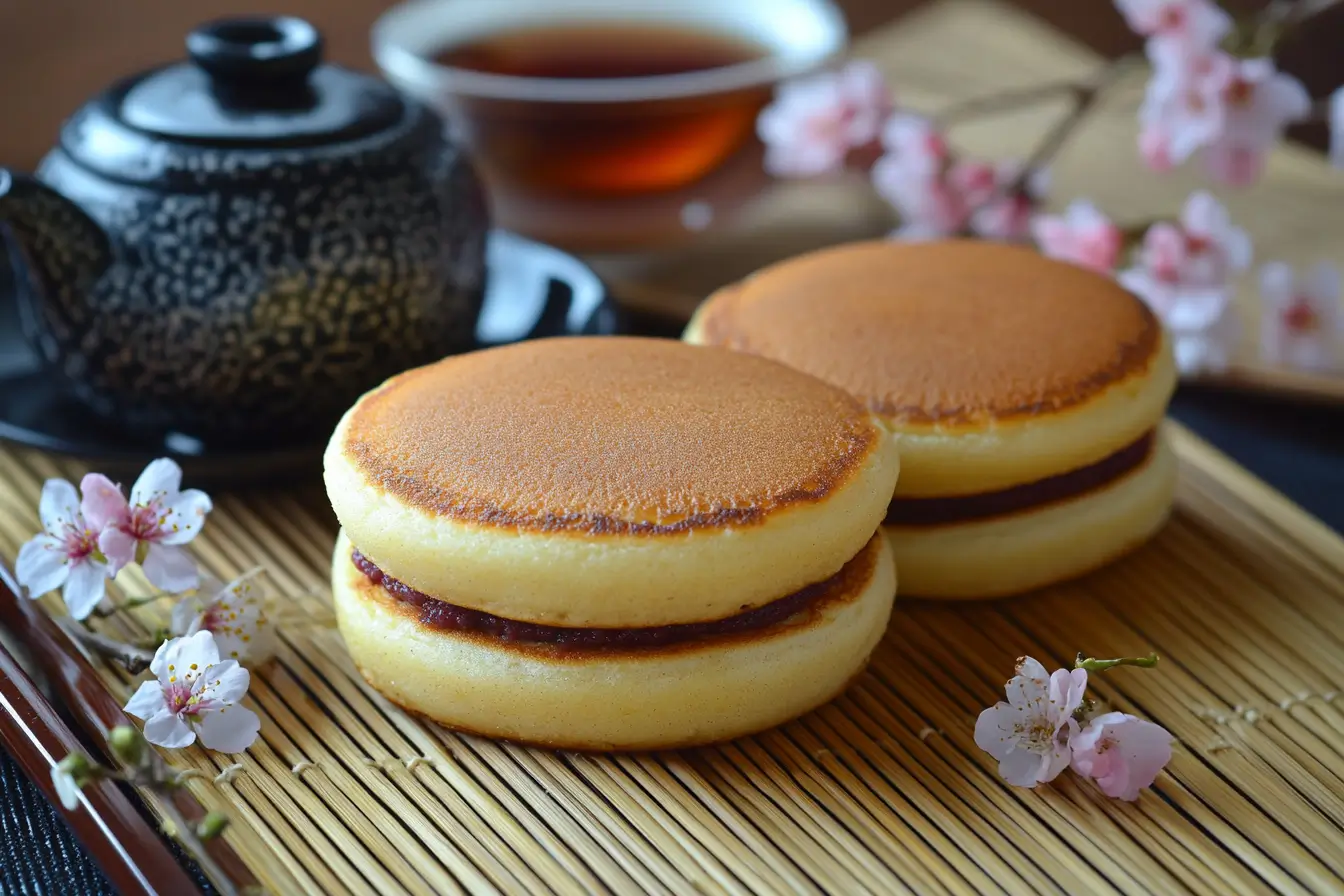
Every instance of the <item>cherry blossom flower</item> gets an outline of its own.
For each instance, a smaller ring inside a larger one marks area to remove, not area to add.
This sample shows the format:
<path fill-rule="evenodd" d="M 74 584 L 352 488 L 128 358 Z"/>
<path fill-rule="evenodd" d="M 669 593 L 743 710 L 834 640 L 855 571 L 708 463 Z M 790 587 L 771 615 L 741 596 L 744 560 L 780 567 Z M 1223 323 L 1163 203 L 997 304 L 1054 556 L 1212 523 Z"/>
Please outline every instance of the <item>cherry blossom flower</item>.
<path fill-rule="evenodd" d="M 1048 183 L 1048 171 L 1038 169 L 1030 173 L 1019 188 L 1014 186 L 1023 167 L 1013 161 L 994 166 L 994 183 L 989 196 L 982 198 L 968 193 L 967 201 L 972 210 L 970 220 L 971 231 L 984 239 L 1008 241 L 1026 240 L 1031 234 L 1031 223 L 1036 211 L 1045 195 Z"/>
<path fill-rule="evenodd" d="M 1191 47 L 1212 48 L 1232 29 L 1233 19 L 1212 0 L 1116 0 L 1116 5 L 1131 29 L 1142 36 L 1162 38 L 1179 41 Z"/>
<path fill-rule="evenodd" d="M 1220 183 L 1242 187 L 1254 182 L 1261 174 L 1267 152 L 1281 139 L 1288 124 L 1304 119 L 1311 111 L 1310 97 L 1299 79 L 1277 70 L 1272 58 L 1239 59 L 1219 51 L 1203 51 L 1180 42 L 1155 39 L 1146 48 L 1154 69 L 1140 112 L 1139 151 L 1148 167 L 1165 172 L 1200 152 L 1208 174 Z"/>
<path fill-rule="evenodd" d="M 1241 337 L 1241 327 L 1229 291 L 1197 293 L 1182 297 L 1168 312 L 1166 321 L 1173 338 L 1173 350 L 1177 368 L 1181 373 L 1189 375 L 1205 373 L 1214 374 L 1225 372 L 1231 365 L 1234 353 Z"/>
<path fill-rule="evenodd" d="M 146 721 L 143 736 L 152 743 L 169 748 L 189 747 L 198 737 L 205 748 L 227 753 L 243 752 L 255 741 L 261 722 L 252 711 L 236 704 L 245 696 L 250 683 L 250 674 L 233 659 L 221 660 L 212 632 L 202 630 L 190 636 L 171 639 L 160 645 L 149 668 L 157 680 L 142 683 L 125 708 L 126 713 Z"/>
<path fill-rule="evenodd" d="M 266 615 L 264 595 L 252 577 L 244 575 L 225 585 L 212 577 L 204 577 L 196 592 L 183 598 L 173 609 L 169 630 L 176 636 L 189 636 L 203 630 L 214 634 L 216 647 L 221 657 L 256 664 L 268 660 L 274 651 L 273 627 Z"/>
<path fill-rule="evenodd" d="M 820 73 L 781 85 L 773 102 L 758 116 L 757 131 L 766 148 L 765 166 L 770 173 L 783 177 L 809 177 L 835 172 L 842 168 L 849 153 L 877 140 L 884 119 L 892 109 L 892 100 L 881 71 L 869 61 L 854 60 L 838 71 Z"/>
<path fill-rule="evenodd" d="M 39 515 L 44 531 L 23 545 L 18 554 L 15 573 L 18 580 L 34 598 L 60 587 L 69 614 L 76 619 L 85 619 L 105 597 L 107 579 L 111 574 L 108 562 L 98 545 L 99 527 L 90 524 L 81 512 L 79 496 L 71 483 L 59 479 L 50 479 L 44 483 L 39 504 Z"/>
<path fill-rule="evenodd" d="M 1249 268 L 1252 255 L 1251 241 L 1245 231 L 1233 225 L 1225 207 L 1208 193 L 1196 192 L 1187 199 L 1179 223 L 1160 222 L 1148 230 L 1137 256 L 1139 263 L 1119 274 L 1120 282 L 1147 302 L 1159 316 L 1166 320 L 1179 301 L 1193 302 L 1196 307 L 1210 308 L 1219 305 L 1231 290 L 1231 278 Z"/>
<path fill-rule="evenodd" d="M 1108 274 L 1115 268 L 1125 240 L 1120 229 L 1089 200 L 1073 200 L 1062 215 L 1036 215 L 1031 224 L 1032 235 L 1044 255 Z"/>
<path fill-rule="evenodd" d="M 153 585 L 166 591 L 177 592 L 194 588 L 199 581 L 194 561 L 183 546 L 198 534 L 212 505 L 208 495 L 198 490 L 180 491 L 182 471 L 173 460 L 162 458 L 150 462 L 132 487 L 129 503 L 119 487 L 101 474 L 87 474 L 81 483 L 84 517 L 99 531 L 98 546 L 111 563 L 113 575 L 133 561 L 140 563 L 146 577 Z"/>
<path fill-rule="evenodd" d="M 945 139 L 932 122 L 913 114 L 894 115 L 884 128 L 881 142 L 886 151 L 871 170 L 874 187 L 899 213 L 903 225 L 893 236 L 905 240 L 942 238 L 969 230 L 983 237 L 997 239 L 1021 239 L 1027 234 L 1032 214 L 1044 189 L 1044 172 L 1037 172 L 1018 190 L 996 198 L 996 192 L 1007 188 L 1016 181 L 1022 166 L 1016 163 L 995 164 L 954 158 Z"/>
<path fill-rule="evenodd" d="M 1138 144 L 1143 161 L 1153 170 L 1166 171 L 1186 161 L 1197 151 L 1213 143 L 1223 131 L 1226 118 L 1226 87 L 1232 80 L 1237 63 L 1226 53 L 1196 51 L 1177 41 L 1150 40 L 1146 49 L 1154 71 L 1148 83 L 1139 113 L 1140 128 Z"/>
<path fill-rule="evenodd" d="M 1078 774 L 1095 779 L 1099 787 L 1106 795 L 1130 801 L 1137 800 L 1142 790 L 1150 786 L 1172 757 L 1172 735 L 1159 725 L 1121 712 L 1109 712 L 1093 718 L 1084 729 L 1073 736 L 1070 742 L 1072 752 L 1071 765 Z"/>
<path fill-rule="evenodd" d="M 1330 97 L 1328 107 L 1328 114 L 1330 137 L 1330 156 L 1331 162 L 1335 167 L 1344 168 L 1344 85 L 1334 91 Z"/>
<path fill-rule="evenodd" d="M 1029 787 L 1052 780 L 1071 763 L 1070 741 L 1079 731 L 1073 715 L 1082 702 L 1087 682 L 1087 671 L 1061 669 L 1049 675 L 1040 663 L 1028 656 L 1018 660 L 1015 676 L 1004 686 L 1009 699 L 983 711 L 978 718 L 975 729 L 975 742 L 980 748 L 999 760 L 999 772 L 1009 784 Z"/>
<path fill-rule="evenodd" d="M 1246 186 L 1256 181 L 1262 173 L 1267 153 L 1280 141 L 1288 124 L 1307 118 L 1311 110 L 1311 100 L 1306 88 L 1296 77 L 1277 71 L 1273 59 L 1238 59 L 1227 82 L 1222 88 L 1223 122 L 1218 135 L 1204 151 L 1203 160 L 1208 173 L 1215 181 L 1234 186 Z"/>
<path fill-rule="evenodd" d="M 1260 334 L 1262 358 L 1272 364 L 1281 364 L 1303 369 L 1330 370 L 1337 365 L 1335 340 L 1344 326 L 1344 313 L 1341 309 L 1341 287 L 1339 270 L 1328 263 L 1320 263 L 1301 277 L 1296 277 L 1289 266 L 1280 262 L 1265 264 L 1261 270 L 1262 317 Z"/>

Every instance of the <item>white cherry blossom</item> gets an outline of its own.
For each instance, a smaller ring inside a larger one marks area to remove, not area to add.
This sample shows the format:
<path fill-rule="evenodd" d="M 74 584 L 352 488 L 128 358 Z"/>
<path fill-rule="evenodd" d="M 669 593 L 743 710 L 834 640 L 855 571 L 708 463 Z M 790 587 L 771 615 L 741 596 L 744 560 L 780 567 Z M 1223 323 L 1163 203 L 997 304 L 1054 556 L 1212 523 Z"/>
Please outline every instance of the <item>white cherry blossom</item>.
<path fill-rule="evenodd" d="M 1070 741 L 1079 729 L 1073 714 L 1082 703 L 1087 682 L 1087 671 L 1079 669 L 1070 670 L 1060 669 L 1050 675 L 1037 660 L 1025 657 L 1018 660 L 1015 676 L 1004 686 L 1008 700 L 985 710 L 978 717 L 974 735 L 977 746 L 999 760 L 999 773 L 1009 784 L 1029 787 L 1052 780 L 1071 763 Z"/>
<path fill-rule="evenodd" d="M 15 572 L 19 582 L 33 599 L 60 587 L 69 614 L 77 619 L 84 619 L 97 607 L 106 594 L 106 582 L 112 571 L 98 544 L 99 528 L 89 523 L 81 512 L 79 496 L 71 483 L 59 479 L 49 479 L 44 483 L 39 504 L 39 514 L 44 531 L 23 545 L 18 554 Z"/>
<path fill-rule="evenodd" d="M 771 103 L 761 113 L 757 121 L 757 133 L 766 147 L 765 166 L 770 173 L 783 177 L 808 177 L 832 173 L 842 169 L 850 152 L 877 140 L 882 124 L 892 107 L 892 100 L 881 71 L 868 61 L 854 60 L 838 71 L 822 72 L 782 84 Z"/>
<path fill-rule="evenodd" d="M 174 607 L 169 628 L 174 636 L 189 636 L 203 630 L 213 633 L 218 652 L 222 658 L 257 664 L 265 661 L 273 654 L 275 645 L 273 626 L 267 616 L 263 591 L 252 576 L 244 575 L 226 584 L 205 575 L 195 593 L 186 596 Z"/>
<path fill-rule="evenodd" d="M 1341 286 L 1339 269 L 1323 261 L 1299 276 L 1283 262 L 1272 262 L 1261 268 L 1262 315 L 1260 329 L 1262 359 L 1268 362 L 1308 370 L 1329 371 L 1339 366 L 1336 342 L 1344 326 L 1344 311 L 1341 307 Z"/>
<path fill-rule="evenodd" d="M 261 721 L 252 711 L 239 705 L 250 684 L 249 672 L 232 659 L 221 660 L 212 632 L 202 630 L 190 636 L 170 639 L 159 646 L 150 668 L 156 679 L 142 683 L 125 708 L 126 713 L 146 721 L 143 734 L 150 743 L 169 748 L 187 747 L 199 738 L 204 747 L 226 753 L 243 752 L 256 740 Z"/>
<path fill-rule="evenodd" d="M 1032 220 L 1031 227 L 1033 237 L 1044 255 L 1104 273 L 1110 273 L 1117 264 L 1124 240 L 1121 230 L 1090 201 L 1080 199 L 1072 201 L 1062 215 L 1039 214 Z"/>

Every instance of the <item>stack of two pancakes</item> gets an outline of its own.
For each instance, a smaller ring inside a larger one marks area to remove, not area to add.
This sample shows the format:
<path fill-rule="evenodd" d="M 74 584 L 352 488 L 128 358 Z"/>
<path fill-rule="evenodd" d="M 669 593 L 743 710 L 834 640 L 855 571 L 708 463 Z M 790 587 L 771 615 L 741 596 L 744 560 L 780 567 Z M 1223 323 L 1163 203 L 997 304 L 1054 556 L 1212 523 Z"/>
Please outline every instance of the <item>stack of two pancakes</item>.
<path fill-rule="evenodd" d="M 324 459 L 328 492 L 343 529 L 334 559 L 333 584 L 338 619 L 348 647 L 363 676 L 395 703 L 460 729 L 523 742 L 578 749 L 648 749 L 714 742 L 767 728 L 802 714 L 838 694 L 861 669 L 886 629 L 897 584 L 890 547 L 879 531 L 899 475 L 895 445 L 884 427 L 850 394 L 779 364 L 744 354 L 659 340 L 606 338 L 547 340 L 457 357 L 402 375 L 364 397 L 342 420 Z"/>

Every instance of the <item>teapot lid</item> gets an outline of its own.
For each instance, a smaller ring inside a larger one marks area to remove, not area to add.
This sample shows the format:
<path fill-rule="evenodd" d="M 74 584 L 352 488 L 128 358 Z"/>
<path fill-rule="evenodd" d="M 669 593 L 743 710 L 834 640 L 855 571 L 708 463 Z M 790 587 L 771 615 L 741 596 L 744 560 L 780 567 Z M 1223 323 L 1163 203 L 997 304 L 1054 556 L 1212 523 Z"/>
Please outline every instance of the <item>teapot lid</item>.
<path fill-rule="evenodd" d="M 197 27 L 186 38 L 189 60 L 153 71 L 124 87 L 114 116 L 133 129 L 178 142 L 239 147 L 283 147 L 308 146 L 347 141 L 382 131 L 401 119 L 405 106 L 394 89 L 377 79 L 332 65 L 322 65 L 322 37 L 310 23 L 294 17 L 220 19 Z"/>

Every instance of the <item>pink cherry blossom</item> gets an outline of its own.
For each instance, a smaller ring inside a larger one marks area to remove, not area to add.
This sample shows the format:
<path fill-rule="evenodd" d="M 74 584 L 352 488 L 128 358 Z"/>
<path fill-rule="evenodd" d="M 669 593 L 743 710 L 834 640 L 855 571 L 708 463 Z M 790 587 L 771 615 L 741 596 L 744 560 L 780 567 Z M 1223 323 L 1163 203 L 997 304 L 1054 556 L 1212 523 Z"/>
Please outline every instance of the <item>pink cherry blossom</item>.
<path fill-rule="evenodd" d="M 1124 241 L 1122 231 L 1090 201 L 1074 200 L 1062 215 L 1036 215 L 1031 224 L 1032 234 L 1043 254 L 1087 268 L 1110 274 L 1117 263 Z"/>
<path fill-rule="evenodd" d="M 1020 241 L 1030 237 L 1032 219 L 1044 196 L 1048 185 L 1048 172 L 1043 169 L 1032 171 L 1020 187 L 1014 187 L 1022 169 L 1020 163 L 1008 162 L 994 166 L 993 185 L 988 195 L 981 198 L 973 193 L 966 193 L 967 202 L 971 209 L 970 225 L 973 233 L 985 239 L 1009 241 Z"/>
<path fill-rule="evenodd" d="M 1275 262 L 1264 265 L 1261 270 L 1262 317 L 1261 322 L 1261 356 L 1266 362 L 1304 369 L 1330 370 L 1338 366 L 1336 340 L 1344 326 L 1344 312 L 1341 308 L 1340 270 L 1330 264 L 1320 263 L 1299 278 L 1287 264 Z"/>
<path fill-rule="evenodd" d="M 1204 150 L 1203 158 L 1206 169 L 1215 181 L 1234 186 L 1246 186 L 1256 181 L 1263 170 L 1266 155 L 1281 139 L 1288 124 L 1304 119 L 1311 111 L 1311 100 L 1304 85 L 1293 76 L 1277 71 L 1272 59 L 1245 59 L 1235 61 L 1229 78 L 1222 88 L 1223 122 L 1218 134 Z"/>
<path fill-rule="evenodd" d="M 1250 239 L 1245 231 L 1233 225 L 1224 206 L 1208 193 L 1196 192 L 1188 198 L 1179 223 L 1159 223 L 1149 229 L 1138 253 L 1138 264 L 1122 272 L 1118 277 L 1124 285 L 1143 298 L 1164 321 L 1180 299 L 1187 298 L 1203 306 L 1216 304 L 1231 291 L 1231 278 L 1249 268 L 1252 254 Z"/>
<path fill-rule="evenodd" d="M 768 172 L 781 177 L 807 177 L 832 173 L 842 169 L 849 153 L 876 141 L 884 120 L 892 108 L 892 99 L 880 70 L 870 62 L 855 59 L 839 71 L 819 73 L 781 85 L 772 103 L 763 110 L 757 121 L 757 131 L 766 148 L 765 164 Z"/>
<path fill-rule="evenodd" d="M 169 748 L 187 747 L 199 737 L 203 747 L 227 753 L 243 752 L 256 740 L 261 721 L 251 710 L 235 705 L 246 695 L 250 682 L 250 674 L 231 659 L 221 661 L 213 635 L 208 631 L 200 631 L 190 636 L 171 639 L 160 645 L 149 668 L 157 680 L 142 683 L 125 708 L 126 713 L 146 721 L 143 736 L 152 743 Z"/>
<path fill-rule="evenodd" d="M 1105 795 L 1130 801 L 1137 800 L 1141 791 L 1151 785 L 1172 757 L 1172 735 L 1159 725 L 1121 712 L 1109 712 L 1093 718 L 1086 727 L 1070 739 L 1072 768 L 1079 774 L 1094 779 Z"/>
<path fill-rule="evenodd" d="M 1166 171 L 1186 161 L 1196 152 L 1213 143 L 1223 131 L 1227 115 L 1225 89 L 1232 80 L 1237 62 L 1223 52 L 1193 50 L 1183 42 L 1156 38 L 1148 42 L 1146 50 L 1154 70 L 1139 111 L 1140 130 L 1138 142 L 1142 158 L 1153 170 Z"/>
<path fill-rule="evenodd" d="M 71 483 L 57 478 L 44 482 L 39 504 L 39 514 L 44 532 L 32 538 L 20 548 L 15 571 L 18 582 L 26 589 L 30 597 L 36 598 L 59 587 L 68 611 L 75 619 L 85 619 L 102 601 L 106 592 L 106 580 L 112 574 L 107 559 L 98 548 L 99 527 L 90 524 L 80 510 L 80 497 Z"/>
<path fill-rule="evenodd" d="M 1087 682 L 1087 671 L 1061 669 L 1049 675 L 1037 660 L 1025 657 L 1018 660 L 1015 677 L 1004 686 L 1008 700 L 985 710 L 978 717 L 975 729 L 975 743 L 999 761 L 999 772 L 1010 785 L 1029 787 L 1052 780 L 1070 764 L 1070 742 L 1079 730 L 1073 715 L 1082 702 Z"/>
<path fill-rule="evenodd" d="M 1252 252 L 1248 234 L 1232 224 L 1225 208 L 1210 195 L 1199 191 L 1188 198 L 1179 223 L 1160 222 L 1149 229 L 1137 257 L 1138 263 L 1118 274 L 1119 282 L 1142 298 L 1165 323 L 1173 336 L 1177 364 L 1184 373 L 1226 370 L 1241 332 L 1231 301 L 1233 287 L 1232 278 L 1249 268 Z"/>
<path fill-rule="evenodd" d="M 1192 47 L 1212 48 L 1231 30 L 1233 22 L 1230 16 L 1211 0 L 1116 0 L 1116 5 L 1132 30 L 1145 37 L 1162 37 L 1181 41 Z"/>
<path fill-rule="evenodd" d="M 171 459 L 161 458 L 150 463 L 135 482 L 128 502 L 119 487 L 101 474 L 87 474 L 82 481 L 83 513 L 90 523 L 101 532 L 97 544 L 111 563 L 113 574 L 132 562 L 140 562 L 147 580 L 164 591 L 177 592 L 194 588 L 198 581 L 195 563 L 183 546 L 198 534 L 212 505 L 208 495 L 198 490 L 180 491 L 182 471 Z"/>

